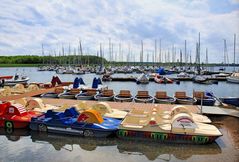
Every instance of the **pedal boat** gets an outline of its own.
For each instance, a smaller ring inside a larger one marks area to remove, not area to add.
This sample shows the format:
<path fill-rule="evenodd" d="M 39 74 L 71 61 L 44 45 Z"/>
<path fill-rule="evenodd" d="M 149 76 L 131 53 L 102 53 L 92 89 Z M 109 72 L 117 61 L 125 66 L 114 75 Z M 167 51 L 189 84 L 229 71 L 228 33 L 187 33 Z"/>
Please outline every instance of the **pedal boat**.
<path fill-rule="evenodd" d="M 117 102 L 132 102 L 133 98 L 133 96 L 131 94 L 129 90 L 120 90 L 120 93 L 114 97 L 114 100 Z"/>
<path fill-rule="evenodd" d="M 176 103 L 180 104 L 191 105 L 195 104 L 197 101 L 196 99 L 188 96 L 186 96 L 186 92 L 185 92 L 179 91 L 181 92 L 175 92 Z"/>
<path fill-rule="evenodd" d="M 154 99 L 155 103 L 166 104 L 174 104 L 176 101 L 176 99 L 172 97 L 168 96 L 167 97 L 167 92 L 163 91 L 157 91 L 155 96 Z"/>
<path fill-rule="evenodd" d="M 86 89 L 86 90 L 81 92 L 81 93 L 75 95 L 75 98 L 78 100 L 93 100 L 95 95 L 96 95 L 97 91 L 96 89 Z"/>
<path fill-rule="evenodd" d="M 58 95 L 58 98 L 67 99 L 75 99 L 76 94 L 79 94 L 80 93 L 80 89 L 74 88 L 70 89 L 69 91 L 61 93 Z"/>
<path fill-rule="evenodd" d="M 109 89 L 105 90 L 102 91 L 102 92 L 95 95 L 94 98 L 95 100 L 100 101 L 112 101 L 114 98 L 114 94 L 113 90 Z"/>
<path fill-rule="evenodd" d="M 148 91 L 138 91 L 138 92 L 134 99 L 136 101 L 134 102 L 143 103 L 152 103 L 154 98 L 148 94 Z"/>
<path fill-rule="evenodd" d="M 1 102 L 0 105 L 0 127 L 3 127 L 9 129 L 20 128 L 24 128 L 28 127 L 32 117 L 36 117 L 37 116 L 41 114 L 33 111 L 26 111 L 26 110 L 23 105 L 19 104 L 13 104 L 9 102 Z"/>
<path fill-rule="evenodd" d="M 121 121 L 116 119 L 108 118 L 104 118 L 95 110 L 87 110 L 83 112 L 79 115 L 77 111 L 76 111 L 74 107 L 68 109 L 66 109 L 65 112 L 55 112 L 51 110 L 49 110 L 44 114 L 38 117 L 34 118 L 32 118 L 30 126 L 31 129 L 37 131 L 42 131 L 56 133 L 74 135 L 88 137 L 107 137 L 115 134 Z"/>
<path fill-rule="evenodd" d="M 197 100 L 196 104 L 198 105 L 202 105 L 201 104 L 205 106 L 214 106 L 215 102 L 216 101 L 214 97 L 208 96 L 205 95 L 205 92 L 199 91 L 194 91 L 193 93 L 193 97 Z"/>
<path fill-rule="evenodd" d="M 129 113 L 122 122 L 119 127 L 119 131 L 117 133 L 118 136 L 122 138 L 129 138 L 150 139 L 158 141 L 172 142 L 181 143 L 187 143 L 202 144 L 211 143 L 219 137 L 223 135 L 221 133 L 215 126 L 208 124 L 196 122 L 190 114 L 186 113 L 182 113 L 180 112 L 176 114 L 170 119 L 164 119 L 156 114 L 158 113 L 154 110 L 148 114 L 144 117 L 141 115 L 133 115 Z"/>

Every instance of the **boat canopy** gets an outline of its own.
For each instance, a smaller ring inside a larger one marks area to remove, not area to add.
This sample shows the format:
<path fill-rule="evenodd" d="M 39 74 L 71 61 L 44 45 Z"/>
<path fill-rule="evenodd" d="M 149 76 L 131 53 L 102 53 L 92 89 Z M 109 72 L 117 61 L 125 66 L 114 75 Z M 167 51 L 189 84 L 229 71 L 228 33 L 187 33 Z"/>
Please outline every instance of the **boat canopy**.
<path fill-rule="evenodd" d="M 96 88 L 94 89 L 98 88 L 99 81 L 98 80 L 95 76 L 92 83 L 92 88 Z"/>
<path fill-rule="evenodd" d="M 190 115 L 191 117 L 191 112 L 185 107 L 180 105 L 178 106 L 174 106 L 172 110 L 171 109 L 171 114 L 170 114 L 172 117 L 180 113 L 185 113 Z"/>
<path fill-rule="evenodd" d="M 80 83 L 79 81 L 80 81 L 78 77 L 77 77 L 74 79 L 73 88 L 78 88 Z"/>
<path fill-rule="evenodd" d="M 94 123 L 101 124 L 103 121 L 103 119 L 101 115 L 98 111 L 94 110 L 90 109 L 92 110 L 87 110 L 81 113 L 78 118 L 77 121 L 79 122 Z"/>
<path fill-rule="evenodd" d="M 162 67 L 161 67 L 157 69 L 156 72 L 161 75 L 165 75 L 166 73 L 164 68 Z"/>
<path fill-rule="evenodd" d="M 171 122 L 172 120 L 172 128 L 176 128 L 191 129 L 195 129 L 197 127 L 195 123 L 190 115 L 186 113 L 180 113 L 176 115 L 172 118 Z"/>
<path fill-rule="evenodd" d="M 113 111 L 109 104 L 105 102 L 100 102 L 92 106 L 92 109 L 97 111 L 101 113 L 102 115 L 106 113 L 112 113 Z"/>

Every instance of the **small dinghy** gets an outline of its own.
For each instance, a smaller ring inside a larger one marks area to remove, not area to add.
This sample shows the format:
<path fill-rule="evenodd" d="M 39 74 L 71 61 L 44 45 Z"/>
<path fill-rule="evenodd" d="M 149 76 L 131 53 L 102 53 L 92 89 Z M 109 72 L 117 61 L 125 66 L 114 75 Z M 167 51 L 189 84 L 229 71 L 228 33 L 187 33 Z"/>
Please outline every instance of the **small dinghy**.
<path fill-rule="evenodd" d="M 154 80 L 156 83 L 163 84 L 168 84 L 173 83 L 173 80 L 170 79 L 164 76 L 165 77 L 162 77 L 158 75 L 157 74 L 154 78 Z"/>
<path fill-rule="evenodd" d="M 167 96 L 167 92 L 163 91 L 157 91 L 155 97 L 154 96 L 155 103 L 168 104 L 174 104 L 176 100 L 175 98 Z"/>
<path fill-rule="evenodd" d="M 176 103 L 181 104 L 191 105 L 196 103 L 197 100 L 194 98 L 187 96 L 186 97 L 186 92 L 180 91 L 179 92 L 175 92 Z"/>
<path fill-rule="evenodd" d="M 207 77 L 200 75 L 196 75 L 198 76 L 194 76 L 192 79 L 194 83 L 205 84 L 212 84 L 212 82 L 206 78 Z"/>
<path fill-rule="evenodd" d="M 79 100 L 93 100 L 95 95 L 96 95 L 97 92 L 96 89 L 87 89 L 85 90 L 80 93 L 76 95 L 75 96 L 76 99 Z"/>
<path fill-rule="evenodd" d="M 131 102 L 133 100 L 133 96 L 131 94 L 129 90 L 120 90 L 120 93 L 114 97 L 115 101 L 118 102 Z"/>
<path fill-rule="evenodd" d="M 148 84 L 149 82 L 149 78 L 146 74 L 142 74 L 136 79 L 136 83 L 139 84 Z"/>
<path fill-rule="evenodd" d="M 136 101 L 134 102 L 143 103 L 152 103 L 154 98 L 148 94 L 148 91 L 138 91 L 138 92 L 134 99 Z"/>
<path fill-rule="evenodd" d="M 205 92 L 199 91 L 194 91 L 193 93 L 193 97 L 197 100 L 196 104 L 198 105 L 202 105 L 201 104 L 205 106 L 214 106 L 216 99 L 215 101 L 214 97 L 205 95 Z"/>
<path fill-rule="evenodd" d="M 99 93 L 94 96 L 94 99 L 98 101 L 112 101 L 114 97 L 114 93 L 112 89 L 107 89 L 109 90 L 104 90 L 100 93 Z"/>

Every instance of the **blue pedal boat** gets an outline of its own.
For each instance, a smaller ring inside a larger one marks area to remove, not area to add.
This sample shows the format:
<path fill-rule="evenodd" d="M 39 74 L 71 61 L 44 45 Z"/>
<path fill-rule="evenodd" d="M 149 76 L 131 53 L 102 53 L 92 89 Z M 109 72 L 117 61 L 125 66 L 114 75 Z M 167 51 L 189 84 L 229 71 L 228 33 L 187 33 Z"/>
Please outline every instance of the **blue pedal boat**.
<path fill-rule="evenodd" d="M 107 137 L 115 134 L 121 122 L 120 120 L 105 117 L 103 118 L 100 114 L 100 113 L 95 110 L 87 110 L 79 114 L 74 107 L 67 109 L 66 108 L 65 112 L 55 112 L 51 110 L 49 110 L 44 114 L 40 116 L 31 119 L 30 128 L 33 130 L 38 131 L 49 132 L 65 134 L 74 135 L 78 135 L 88 137 Z"/>

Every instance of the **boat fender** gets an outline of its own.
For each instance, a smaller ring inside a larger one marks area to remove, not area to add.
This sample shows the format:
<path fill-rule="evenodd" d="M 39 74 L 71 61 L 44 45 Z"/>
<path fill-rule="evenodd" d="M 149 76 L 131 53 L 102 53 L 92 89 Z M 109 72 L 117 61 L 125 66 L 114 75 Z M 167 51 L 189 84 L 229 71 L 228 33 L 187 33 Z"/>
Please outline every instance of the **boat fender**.
<path fill-rule="evenodd" d="M 5 123 L 5 127 L 8 128 L 13 128 L 13 123 L 10 121 L 6 121 Z"/>

